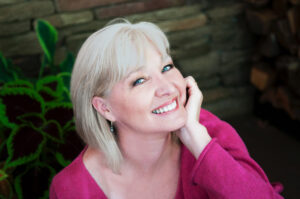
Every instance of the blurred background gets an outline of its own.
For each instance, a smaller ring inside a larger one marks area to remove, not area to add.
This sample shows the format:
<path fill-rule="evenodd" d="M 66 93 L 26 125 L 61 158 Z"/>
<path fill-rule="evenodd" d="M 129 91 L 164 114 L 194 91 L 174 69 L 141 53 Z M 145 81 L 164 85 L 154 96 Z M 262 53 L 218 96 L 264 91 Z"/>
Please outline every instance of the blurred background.
<path fill-rule="evenodd" d="M 193 75 L 204 95 L 203 107 L 209 110 L 235 127 L 247 146 L 251 155 L 262 167 L 271 181 L 280 181 L 285 188 L 282 194 L 285 198 L 300 198 L 300 192 L 300 26 L 300 0 L 151 0 L 0 0 L 0 50 L 1 54 L 0 73 L 0 198 L 47 198 L 49 184 L 53 175 L 69 163 L 82 150 L 83 145 L 76 135 L 72 118 L 72 106 L 68 95 L 70 73 L 78 50 L 83 42 L 90 34 L 104 26 L 110 20 L 117 17 L 124 17 L 132 22 L 147 21 L 156 23 L 167 35 L 171 45 L 171 51 L 174 62 L 185 76 Z"/>

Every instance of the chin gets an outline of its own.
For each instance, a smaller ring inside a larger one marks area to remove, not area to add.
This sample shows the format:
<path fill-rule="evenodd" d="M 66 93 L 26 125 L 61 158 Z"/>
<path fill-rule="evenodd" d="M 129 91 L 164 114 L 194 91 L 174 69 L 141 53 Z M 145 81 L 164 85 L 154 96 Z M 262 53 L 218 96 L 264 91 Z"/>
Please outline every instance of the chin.
<path fill-rule="evenodd" d="M 164 128 L 161 128 L 157 131 L 159 132 L 164 132 L 166 133 L 173 132 L 180 129 L 181 128 L 185 125 L 186 121 L 186 117 L 179 117 L 181 118 L 177 118 L 174 120 L 165 122 L 160 126 Z"/>
<path fill-rule="evenodd" d="M 186 112 L 184 112 L 183 116 L 178 118 L 174 121 L 172 123 L 172 130 L 170 131 L 175 131 L 183 127 L 186 123 L 187 118 L 186 116 Z"/>

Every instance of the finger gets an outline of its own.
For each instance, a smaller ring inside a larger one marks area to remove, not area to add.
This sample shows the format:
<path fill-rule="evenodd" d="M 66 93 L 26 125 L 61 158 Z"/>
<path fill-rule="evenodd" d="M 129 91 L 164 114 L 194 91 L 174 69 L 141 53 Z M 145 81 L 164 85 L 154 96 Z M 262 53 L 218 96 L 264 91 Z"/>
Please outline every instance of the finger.
<path fill-rule="evenodd" d="M 187 89 L 188 93 L 188 96 L 192 96 L 193 98 L 191 99 L 199 100 L 200 106 L 202 105 L 203 97 L 203 95 L 196 82 L 193 77 L 190 76 L 186 78 L 186 80 L 188 91 Z"/>
<path fill-rule="evenodd" d="M 185 78 L 188 90 L 190 93 L 188 94 L 194 94 L 201 98 L 202 94 L 202 93 L 199 88 L 197 84 L 197 83 L 193 77 L 189 76 L 186 78 Z"/>
<path fill-rule="evenodd" d="M 194 78 L 190 76 L 185 78 L 187 84 L 188 92 L 187 90 L 189 98 L 187 104 L 186 103 L 186 108 L 190 110 L 191 112 L 195 114 L 196 119 L 198 120 L 200 116 L 200 111 L 203 99 L 203 95 L 200 89 L 199 89 L 197 84 Z"/>

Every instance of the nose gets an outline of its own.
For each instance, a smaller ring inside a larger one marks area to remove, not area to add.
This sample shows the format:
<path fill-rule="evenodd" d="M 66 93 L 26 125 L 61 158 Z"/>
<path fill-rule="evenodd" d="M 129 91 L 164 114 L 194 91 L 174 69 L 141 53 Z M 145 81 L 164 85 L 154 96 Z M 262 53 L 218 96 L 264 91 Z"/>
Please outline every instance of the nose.
<path fill-rule="evenodd" d="M 156 83 L 157 85 L 156 92 L 155 90 L 155 95 L 158 97 L 168 96 L 173 94 L 176 90 L 175 86 L 172 81 L 162 76 L 161 78 L 157 79 Z"/>

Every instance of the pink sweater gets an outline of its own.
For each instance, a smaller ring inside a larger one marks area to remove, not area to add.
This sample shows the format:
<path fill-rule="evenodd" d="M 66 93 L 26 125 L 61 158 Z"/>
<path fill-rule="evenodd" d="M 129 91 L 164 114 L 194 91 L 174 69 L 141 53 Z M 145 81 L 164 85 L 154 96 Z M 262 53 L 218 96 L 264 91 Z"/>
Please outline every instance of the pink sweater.
<path fill-rule="evenodd" d="M 216 199 L 277 199 L 284 198 L 278 194 L 284 189 L 280 183 L 271 184 L 263 171 L 255 161 L 250 156 L 242 140 L 233 128 L 227 123 L 222 121 L 208 111 L 202 109 L 201 112 L 200 122 L 205 126 L 213 139 L 206 147 L 197 160 L 193 156 L 183 144 L 181 150 L 181 160 L 180 177 L 176 195 L 176 199 L 205 199 L 209 198 Z M 84 152 L 83 150 L 73 162 L 54 177 L 50 189 L 50 199 L 72 199 L 76 198 L 85 199 L 90 198 L 105 199 L 107 198 L 101 189 L 89 173 L 83 163 L 83 156 Z"/>

